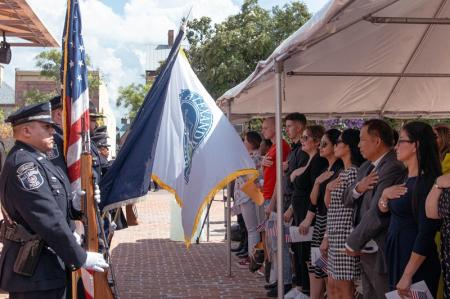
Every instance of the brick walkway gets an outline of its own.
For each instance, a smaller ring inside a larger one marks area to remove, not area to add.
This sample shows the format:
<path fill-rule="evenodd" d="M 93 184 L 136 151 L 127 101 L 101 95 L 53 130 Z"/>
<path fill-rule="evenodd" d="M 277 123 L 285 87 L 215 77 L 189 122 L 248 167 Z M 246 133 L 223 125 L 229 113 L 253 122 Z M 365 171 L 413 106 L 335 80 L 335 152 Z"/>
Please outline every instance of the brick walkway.
<path fill-rule="evenodd" d="M 159 298 L 265 298 L 264 279 L 244 269 L 240 269 L 235 265 L 238 260 L 233 254 L 232 266 L 232 277 L 227 277 L 226 246 L 224 239 L 225 230 L 224 223 L 224 206 L 221 200 L 222 196 L 218 195 L 211 208 L 210 217 L 211 226 L 210 242 L 193 243 L 187 250 L 183 242 L 170 241 L 170 208 L 172 196 L 163 190 L 155 193 L 149 193 L 150 199 L 137 204 L 140 224 L 121 231 L 117 231 L 114 237 L 112 247 L 112 255 L 120 299 Z M 9 297 L 0 291 L 0 299 Z"/>
<path fill-rule="evenodd" d="M 118 231 L 114 237 L 112 253 L 119 292 L 122 299 L 153 298 L 265 298 L 264 279 L 259 277 L 245 269 L 240 269 L 235 265 L 238 260 L 233 254 L 232 269 L 232 277 L 227 277 L 226 258 L 226 246 L 223 240 L 225 231 L 224 222 L 224 205 L 220 200 L 222 196 L 217 196 L 212 206 L 210 214 L 211 227 L 210 242 L 202 242 L 198 245 L 193 243 L 188 250 L 183 243 L 169 240 L 170 229 L 170 203 L 171 197 L 165 190 L 150 194 L 150 199 L 138 204 L 138 208 L 140 224 L 122 231 Z"/>

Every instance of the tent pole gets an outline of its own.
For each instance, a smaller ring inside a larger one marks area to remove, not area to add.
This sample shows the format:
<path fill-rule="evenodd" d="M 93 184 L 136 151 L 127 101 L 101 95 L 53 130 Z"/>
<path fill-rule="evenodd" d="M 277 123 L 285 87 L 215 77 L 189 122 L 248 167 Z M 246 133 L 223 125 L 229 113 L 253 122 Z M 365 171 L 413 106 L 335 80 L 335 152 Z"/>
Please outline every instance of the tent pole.
<path fill-rule="evenodd" d="M 283 60 L 276 63 L 275 71 L 276 75 L 275 115 L 276 131 L 276 189 L 277 211 L 276 215 L 277 219 L 277 268 L 278 282 L 277 286 L 278 290 L 278 298 L 282 299 L 284 296 L 283 261 L 283 240 L 284 236 L 283 213 L 283 204 L 282 181 L 282 125 L 281 121 L 282 113 L 282 99 L 283 95 L 282 86 Z"/>
<path fill-rule="evenodd" d="M 226 232 L 227 240 L 226 244 L 227 252 L 227 273 L 228 277 L 232 277 L 231 266 L 231 185 L 230 182 L 227 186 L 227 199 L 226 220 Z M 231 122 L 231 101 L 227 101 L 228 106 L 227 113 L 228 118 Z"/>

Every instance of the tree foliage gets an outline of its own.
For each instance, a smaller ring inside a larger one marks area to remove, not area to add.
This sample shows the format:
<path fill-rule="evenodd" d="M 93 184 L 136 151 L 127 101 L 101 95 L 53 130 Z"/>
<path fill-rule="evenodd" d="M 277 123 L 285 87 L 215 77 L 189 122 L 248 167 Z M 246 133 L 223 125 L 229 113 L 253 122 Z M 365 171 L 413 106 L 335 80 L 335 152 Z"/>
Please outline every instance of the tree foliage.
<path fill-rule="evenodd" d="M 35 65 L 40 69 L 41 75 L 46 77 L 56 82 L 60 82 L 61 72 L 62 52 L 56 49 L 52 49 L 39 53 L 35 58 Z M 101 83 L 101 77 L 95 75 L 91 72 L 88 72 L 88 77 L 89 93 L 94 94 L 98 89 Z M 88 68 L 92 68 L 90 57 L 86 54 L 86 64 Z M 55 91 L 59 93 L 59 90 Z"/>
<path fill-rule="evenodd" d="M 137 112 L 141 106 L 143 102 L 145 97 L 149 90 L 153 82 L 150 82 L 146 84 L 135 84 L 133 83 L 127 86 L 119 88 L 119 96 L 116 101 L 116 107 L 122 106 L 127 109 L 129 109 L 128 117 L 133 120 Z"/>
<path fill-rule="evenodd" d="M 56 91 L 48 93 L 42 92 L 40 90 L 36 89 L 32 89 L 25 92 L 24 96 L 24 100 L 26 105 L 37 103 L 41 103 L 49 101 L 50 99 L 58 94 Z"/>
<path fill-rule="evenodd" d="M 230 17 L 221 23 L 213 25 L 210 18 L 204 17 L 188 22 L 187 38 L 191 46 L 188 52 L 188 56 L 192 66 L 201 81 L 212 96 L 216 98 L 232 87 L 244 80 L 254 69 L 258 61 L 266 59 L 281 42 L 305 23 L 311 17 L 306 7 L 303 3 L 295 1 L 281 7 L 275 6 L 269 11 L 259 6 L 257 0 L 245 0 L 239 13 Z"/>

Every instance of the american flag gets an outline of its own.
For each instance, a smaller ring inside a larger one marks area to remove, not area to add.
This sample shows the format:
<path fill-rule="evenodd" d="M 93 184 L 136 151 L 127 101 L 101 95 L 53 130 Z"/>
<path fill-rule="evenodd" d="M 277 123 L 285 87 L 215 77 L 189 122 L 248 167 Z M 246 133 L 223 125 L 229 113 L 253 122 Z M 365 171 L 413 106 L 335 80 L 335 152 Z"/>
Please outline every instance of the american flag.
<path fill-rule="evenodd" d="M 68 0 L 65 24 L 63 33 L 61 75 L 63 87 L 63 104 L 64 148 L 69 177 L 73 191 L 77 190 L 81 190 L 81 164 L 82 142 L 81 136 L 82 130 L 89 133 L 89 103 L 88 86 L 87 67 L 85 61 L 86 56 L 81 32 L 82 28 L 79 4 L 79 0 Z M 86 298 L 90 299 L 94 298 L 94 289 L 92 273 L 84 269 L 81 269 L 81 277 L 83 282 Z M 84 128 L 82 124 L 84 118 Z"/>
<path fill-rule="evenodd" d="M 265 229 L 269 237 L 273 237 L 277 236 L 278 232 L 277 231 L 276 220 L 267 220 L 266 223 Z M 285 225 L 283 225 L 284 235 L 286 244 L 292 242 L 292 239 L 290 235 L 289 226 Z M 257 228 L 257 232 L 258 230 L 258 229 L 259 225 Z"/>
<path fill-rule="evenodd" d="M 79 4 L 79 0 L 68 0 L 66 18 L 63 37 L 63 58 L 62 68 L 63 92 L 64 96 L 63 100 L 64 128 L 64 146 L 69 178 L 72 186 L 72 190 L 79 190 L 81 187 L 80 181 L 81 173 L 81 162 L 82 144 L 81 135 L 82 129 L 89 133 L 89 106 L 88 83 L 86 60 L 86 56 L 81 32 L 82 28 Z M 84 128 L 82 128 L 82 120 L 84 117 Z"/>
<path fill-rule="evenodd" d="M 258 233 L 259 232 L 263 232 L 265 231 L 266 221 L 265 219 L 261 224 L 258 225 L 256 229 Z"/>
<path fill-rule="evenodd" d="M 276 222 L 274 220 L 270 220 L 270 219 L 266 221 L 266 225 L 265 230 L 267 234 L 267 236 L 272 237 L 277 235 Z"/>
<path fill-rule="evenodd" d="M 411 289 L 410 291 L 411 293 L 411 299 L 427 299 L 428 297 L 426 292 L 424 291 L 419 290 L 415 290 Z"/>
<path fill-rule="evenodd" d="M 316 261 L 315 263 L 316 267 L 320 268 L 323 272 L 327 273 L 328 261 L 326 256 L 321 255 Z"/>

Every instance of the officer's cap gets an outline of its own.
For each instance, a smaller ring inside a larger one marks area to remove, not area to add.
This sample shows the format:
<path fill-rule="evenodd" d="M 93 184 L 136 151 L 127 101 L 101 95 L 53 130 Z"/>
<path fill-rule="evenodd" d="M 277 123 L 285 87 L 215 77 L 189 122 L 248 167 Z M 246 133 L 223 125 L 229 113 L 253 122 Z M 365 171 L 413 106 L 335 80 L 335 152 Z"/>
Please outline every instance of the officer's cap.
<path fill-rule="evenodd" d="M 91 138 L 93 142 L 97 143 L 99 140 L 108 138 L 107 134 L 102 132 L 95 132 Z"/>
<path fill-rule="evenodd" d="M 56 109 L 61 108 L 62 106 L 61 96 L 57 95 L 59 96 L 56 96 L 51 99 L 50 98 L 51 109 L 52 111 Z"/>
<path fill-rule="evenodd" d="M 99 146 L 99 148 L 102 147 L 110 147 L 110 145 L 108 143 L 106 138 L 101 138 L 103 139 L 98 140 L 96 144 L 98 148 Z"/>
<path fill-rule="evenodd" d="M 44 103 L 40 103 L 28 105 L 21 108 L 9 115 L 5 122 L 11 122 L 12 126 L 14 126 L 25 123 L 34 121 L 38 121 L 46 123 L 53 124 L 53 120 L 52 122 L 50 102 L 46 102 Z"/>
<path fill-rule="evenodd" d="M 105 116 L 103 115 L 98 113 L 97 107 L 95 105 L 92 101 L 89 101 L 89 114 L 90 118 L 96 119 L 97 118 L 102 118 Z"/>

